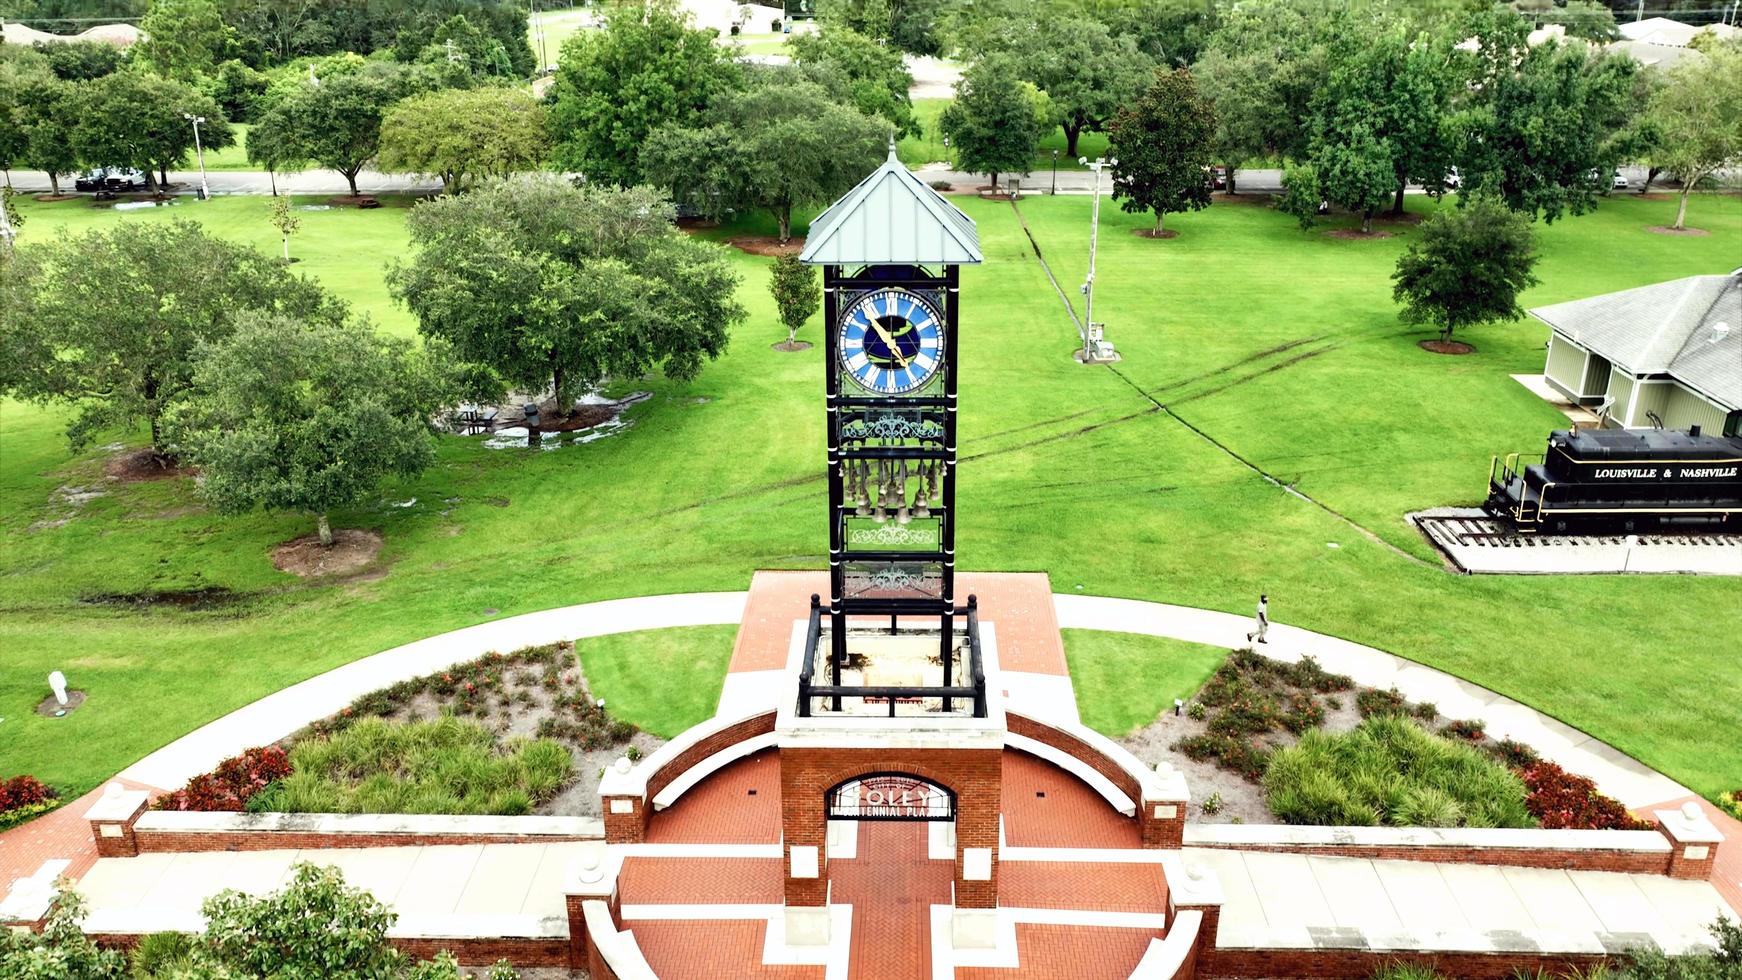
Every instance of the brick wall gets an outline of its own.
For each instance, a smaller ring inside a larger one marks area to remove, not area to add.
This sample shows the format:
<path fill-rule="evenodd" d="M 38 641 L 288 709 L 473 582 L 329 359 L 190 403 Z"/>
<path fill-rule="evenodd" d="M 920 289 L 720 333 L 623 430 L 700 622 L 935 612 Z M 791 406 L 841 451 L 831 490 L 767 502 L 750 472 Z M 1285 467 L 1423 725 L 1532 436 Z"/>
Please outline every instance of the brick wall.
<path fill-rule="evenodd" d="M 545 967 L 568 968 L 569 940 L 561 938 L 515 938 L 392 938 L 390 944 L 418 959 L 430 959 L 443 949 L 452 953 L 461 964 L 467 966 L 488 966 L 505 957 L 515 968 Z M 104 933 L 90 936 L 99 947 L 131 951 L 143 937 L 139 934 Z"/>
<path fill-rule="evenodd" d="M 133 831 L 138 853 L 179 853 L 300 849 L 358 848 L 486 844 L 556 843 L 600 839 L 590 835 L 515 834 L 489 833 L 420 833 L 416 832 L 360 833 L 268 830 L 250 831 L 183 831 L 140 829 Z"/>
<path fill-rule="evenodd" d="M 142 795 L 137 805 L 124 820 L 102 819 L 89 821 L 91 832 L 99 857 L 133 857 L 139 853 L 134 824 L 147 808 L 148 802 Z"/>
<path fill-rule="evenodd" d="M 1054 727 L 1010 712 L 1007 716 L 1007 726 L 1010 732 L 1034 739 L 1075 757 L 1109 780 L 1135 803 L 1141 803 L 1142 793 L 1138 779 L 1122 766 L 1083 740 Z"/>
<path fill-rule="evenodd" d="M 1343 980 L 1369 977 L 1382 968 L 1396 963 L 1424 966 L 1459 980 L 1512 980 L 1516 973 L 1533 977 L 1541 970 L 1557 976 L 1579 969 L 1587 969 L 1605 959 L 1599 955 L 1548 955 L 1528 953 L 1504 953 L 1442 952 L 1432 953 L 1376 952 L 1355 950 L 1255 949 L 1218 949 L 1208 956 L 1199 956 L 1197 980 L 1217 978 L 1262 978 L 1287 977 L 1302 980 Z"/>
<path fill-rule="evenodd" d="M 748 739 L 774 731 L 776 713 L 771 711 L 742 720 L 703 737 L 647 776 L 645 797 L 619 796 L 601 796 L 607 842 L 612 843 L 641 843 L 645 841 L 652 800 L 669 785 L 690 769 L 715 754 Z M 612 812 L 626 806 L 627 812 Z"/>
<path fill-rule="evenodd" d="M 998 823 L 1001 801 L 1002 749 L 783 748 L 781 749 L 782 799 L 786 869 L 786 903 L 795 906 L 822 906 L 827 900 L 825 793 L 839 783 L 865 773 L 891 771 L 909 773 L 957 793 L 956 845 L 957 853 L 956 906 L 964 908 L 996 908 Z M 988 881 L 963 881 L 961 853 L 964 848 L 986 848 L 992 850 L 992 875 Z M 792 846 L 818 847 L 820 872 L 816 879 L 790 878 Z"/>
<path fill-rule="evenodd" d="M 1667 856 L 1664 852 L 1628 849 L 1483 847 L 1477 846 L 1449 846 L 1419 843 L 1390 846 L 1327 844 L 1277 844 L 1205 842 L 1196 840 L 1186 843 L 1188 847 L 1299 854 L 1310 856 L 1363 858 L 1438 863 L 1450 863 L 1652 874 L 1668 873 Z"/>

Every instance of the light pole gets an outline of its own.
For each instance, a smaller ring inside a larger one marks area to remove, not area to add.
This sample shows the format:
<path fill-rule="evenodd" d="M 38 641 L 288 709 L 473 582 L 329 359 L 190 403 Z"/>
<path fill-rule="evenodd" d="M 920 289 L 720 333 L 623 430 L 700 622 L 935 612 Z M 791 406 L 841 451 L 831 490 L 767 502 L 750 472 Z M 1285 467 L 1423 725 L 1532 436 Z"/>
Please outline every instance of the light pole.
<path fill-rule="evenodd" d="M 1085 298 L 1085 309 L 1081 360 L 1085 363 L 1093 363 L 1096 359 L 1091 344 L 1091 338 L 1095 334 L 1097 325 L 1093 319 L 1093 297 L 1098 239 L 1099 188 L 1102 169 L 1118 164 L 1116 159 L 1100 158 L 1092 162 L 1083 156 L 1078 162 L 1091 170 L 1093 182 L 1090 253 L 1087 277 L 1082 287 Z"/>
<path fill-rule="evenodd" d="M 188 113 L 183 113 L 184 118 L 192 122 L 196 147 L 196 153 L 200 169 L 201 177 L 199 200 L 209 200 L 210 194 L 203 158 L 203 147 L 201 142 L 199 128 L 202 123 L 206 121 L 203 116 L 198 116 Z"/>
<path fill-rule="evenodd" d="M 548 57 L 546 52 L 544 31 L 537 0 L 533 1 L 531 8 L 533 29 L 539 50 L 539 74 L 543 73 L 548 64 Z"/>
<path fill-rule="evenodd" d="M 1051 151 L 1052 159 L 1051 195 L 1056 195 L 1056 187 L 1057 165 L 1059 154 L 1059 150 L 1055 149 Z"/>

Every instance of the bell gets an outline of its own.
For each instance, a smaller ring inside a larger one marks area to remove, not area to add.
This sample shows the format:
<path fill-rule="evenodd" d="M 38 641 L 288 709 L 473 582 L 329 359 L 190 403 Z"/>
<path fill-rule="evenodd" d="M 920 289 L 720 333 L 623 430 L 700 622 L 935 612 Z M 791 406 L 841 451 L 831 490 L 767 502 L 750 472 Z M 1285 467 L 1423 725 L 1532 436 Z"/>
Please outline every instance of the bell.
<path fill-rule="evenodd" d="M 918 488 L 916 492 L 912 516 L 922 519 L 930 518 L 929 505 L 929 464 L 922 463 L 919 475 Z"/>
<path fill-rule="evenodd" d="M 891 486 L 889 480 L 889 470 L 886 460 L 877 460 L 877 506 L 873 516 L 874 522 L 881 524 L 887 520 L 886 508 L 889 504 Z"/>

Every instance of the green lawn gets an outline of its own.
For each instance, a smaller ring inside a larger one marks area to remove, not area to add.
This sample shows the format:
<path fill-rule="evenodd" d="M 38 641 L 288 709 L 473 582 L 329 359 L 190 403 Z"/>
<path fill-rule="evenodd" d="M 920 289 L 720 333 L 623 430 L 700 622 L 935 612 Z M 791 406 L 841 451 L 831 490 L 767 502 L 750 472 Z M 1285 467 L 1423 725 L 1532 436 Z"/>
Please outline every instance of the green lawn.
<path fill-rule="evenodd" d="M 1398 326 L 1387 276 L 1412 227 L 1387 240 L 1336 241 L 1263 207 L 1225 204 L 1168 221 L 1181 237 L 1157 242 L 1128 234 L 1151 220 L 1104 207 L 1097 313 L 1127 358 L 1116 370 L 1074 364 L 1075 333 L 1006 204 L 956 199 L 978 221 L 988 264 L 964 272 L 960 566 L 969 570 L 1047 570 L 1058 590 L 1147 598 L 1245 613 L 1258 590 L 1269 591 L 1278 620 L 1380 647 L 1493 688 L 1598 736 L 1710 796 L 1735 787 L 1742 745 L 1729 737 L 1742 696 L 1742 586 L 1733 579 L 1682 577 L 1462 577 L 1446 574 L 1401 518 L 1410 509 L 1479 499 L 1490 453 L 1534 449 L 1562 418 L 1506 376 L 1541 369 L 1544 330 L 1527 323 L 1470 331 L 1478 354 L 1453 360 L 1417 350 L 1422 333 Z M 106 485 L 98 447 L 69 458 L 56 409 L 0 404 L 0 735 L 0 775 L 28 770 L 77 793 L 180 734 L 291 682 L 420 636 L 537 609 L 617 596 L 745 587 L 754 568 L 823 568 L 821 350 L 779 354 L 765 260 L 735 254 L 750 315 L 726 354 L 687 386 L 653 378 L 615 386 L 652 392 L 620 436 L 539 454 L 485 449 L 479 439 L 444 438 L 438 467 L 334 521 L 383 531 L 385 574 L 336 583 L 305 583 L 271 569 L 269 548 L 309 529 L 296 514 L 221 518 L 200 507 L 187 482 Z M 1674 203 L 1610 198 L 1596 214 L 1545 226 L 1535 305 L 1701 272 L 1729 271 L 1742 251 L 1742 200 L 1697 197 L 1689 220 L 1712 235 L 1676 239 L 1643 231 L 1670 218 Z M 410 318 L 384 296 L 380 272 L 404 248 L 403 210 L 309 212 L 292 247 L 301 264 L 392 333 L 411 333 Z M 118 214 L 77 202 L 24 204 L 23 244 L 65 227 L 186 215 L 266 249 L 277 248 L 262 199 L 224 199 Z M 1087 198 L 1033 198 L 1021 207 L 1067 291 L 1083 277 Z M 631 657 L 620 675 L 597 674 L 608 701 L 670 708 L 669 733 L 717 694 L 718 676 L 680 705 L 673 670 Z M 215 610 L 183 611 L 87 604 L 92 594 L 208 586 L 236 589 L 241 601 Z M 1160 410 L 1139 388 L 1259 467 L 1272 471 L 1383 541 L 1273 486 Z M 65 720 L 35 715 L 48 671 L 60 668 L 91 700 Z M 1089 646 L 1082 684 L 1121 655 Z M 107 492 L 75 509 L 57 490 L 77 485 Z M 1116 728 L 1114 709 L 1089 699 L 1084 714 Z M 674 648 L 670 655 L 692 665 L 703 653 Z"/>
<path fill-rule="evenodd" d="M 232 145 L 219 149 L 210 149 L 205 152 L 205 166 L 208 171 L 256 171 L 262 169 L 247 160 L 246 145 L 250 125 L 243 123 L 232 123 L 231 127 L 236 138 Z M 188 169 L 198 168 L 197 160 L 191 155 L 183 165 Z"/>
<path fill-rule="evenodd" d="M 583 639 L 575 645 L 592 694 L 605 700 L 611 715 L 667 739 L 714 715 L 733 647 L 736 626 L 703 626 L 652 630 Z"/>
<path fill-rule="evenodd" d="M 553 66 L 557 63 L 563 42 L 593 20 L 598 14 L 587 6 L 552 10 L 541 9 L 537 18 L 543 29 L 543 46 L 542 55 L 538 30 L 530 16 L 528 20 L 528 40 L 536 58 L 542 57 L 544 65 Z"/>
<path fill-rule="evenodd" d="M 1189 700 L 1228 656 L 1227 649 L 1165 638 L 1091 630 L 1067 629 L 1062 631 L 1071 677 L 1084 725 L 1117 739 L 1151 722 L 1172 706 L 1175 699 Z"/>

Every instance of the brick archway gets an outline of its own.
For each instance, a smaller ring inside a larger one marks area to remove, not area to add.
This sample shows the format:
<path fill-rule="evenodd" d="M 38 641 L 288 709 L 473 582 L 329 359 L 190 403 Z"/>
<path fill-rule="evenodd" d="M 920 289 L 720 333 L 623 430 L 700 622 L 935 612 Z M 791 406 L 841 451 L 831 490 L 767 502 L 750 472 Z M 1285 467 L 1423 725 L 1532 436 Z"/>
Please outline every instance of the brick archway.
<path fill-rule="evenodd" d="M 1002 750 L 996 749 L 783 746 L 780 752 L 785 869 L 785 903 L 790 907 L 823 907 L 828 901 L 827 814 L 826 798 L 830 790 L 860 777 L 898 772 L 933 784 L 954 794 L 956 800 L 954 882 L 955 905 L 959 908 L 991 909 L 997 906 L 998 829 L 1002 787 Z"/>

